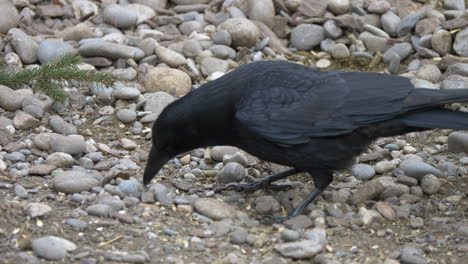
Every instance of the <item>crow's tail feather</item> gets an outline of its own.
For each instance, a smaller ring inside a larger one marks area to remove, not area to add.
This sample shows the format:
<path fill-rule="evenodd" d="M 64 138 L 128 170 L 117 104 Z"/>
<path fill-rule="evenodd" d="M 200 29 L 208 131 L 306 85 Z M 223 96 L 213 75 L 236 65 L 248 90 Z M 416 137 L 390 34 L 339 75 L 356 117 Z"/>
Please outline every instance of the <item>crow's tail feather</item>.
<path fill-rule="evenodd" d="M 464 112 L 450 110 L 440 109 L 435 109 L 431 110 L 419 112 L 407 113 L 398 118 L 408 126 L 413 127 L 433 129 L 438 128 L 445 129 L 464 130 L 468 130 L 468 113 Z"/>
<path fill-rule="evenodd" d="M 442 90 L 430 89 L 418 88 L 413 90 L 413 91 L 404 101 L 405 105 L 406 103 L 405 110 L 410 111 L 427 108 L 435 107 L 440 106 L 446 104 L 455 103 L 459 103 L 468 102 L 468 89 L 448 89 Z"/>

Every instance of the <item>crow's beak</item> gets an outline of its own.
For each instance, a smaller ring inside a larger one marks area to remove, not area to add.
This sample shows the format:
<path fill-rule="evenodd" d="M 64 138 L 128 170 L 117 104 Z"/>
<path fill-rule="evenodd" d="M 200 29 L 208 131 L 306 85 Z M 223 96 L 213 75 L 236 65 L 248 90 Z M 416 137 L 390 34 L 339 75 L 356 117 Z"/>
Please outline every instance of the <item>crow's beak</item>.
<path fill-rule="evenodd" d="M 144 185 L 147 185 L 154 177 L 165 164 L 174 156 L 164 151 L 157 150 L 153 145 L 148 156 L 146 167 L 144 173 L 143 181 Z"/>

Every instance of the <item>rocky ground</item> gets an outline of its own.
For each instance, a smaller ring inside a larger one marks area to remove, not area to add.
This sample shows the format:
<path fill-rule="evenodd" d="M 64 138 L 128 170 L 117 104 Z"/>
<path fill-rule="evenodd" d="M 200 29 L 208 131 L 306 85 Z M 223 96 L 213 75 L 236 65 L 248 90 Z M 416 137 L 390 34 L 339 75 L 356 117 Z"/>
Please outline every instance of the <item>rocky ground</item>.
<path fill-rule="evenodd" d="M 218 189 L 219 185 L 248 181 L 282 170 L 280 166 L 261 161 L 235 148 L 221 146 L 194 150 L 169 162 L 146 190 L 140 182 L 150 144 L 151 124 L 166 105 L 206 82 L 215 79 L 242 64 L 265 59 L 288 60 L 323 69 L 380 71 L 410 77 L 414 86 L 435 89 L 468 88 L 468 11 L 464 0 L 433 1 L 429 0 L 189 0 L 77 1 L 0 0 L 0 53 L 10 70 L 32 67 L 71 51 L 84 57 L 80 68 L 112 73 L 118 81 L 112 89 L 81 85 L 64 87 L 69 96 L 66 103 L 58 103 L 28 87 L 16 90 L 0 85 L 0 262 L 5 263 L 298 263 L 464 263 L 468 254 L 467 188 L 468 180 L 468 133 L 442 130 L 378 139 L 350 170 L 336 173 L 334 182 L 322 196 L 311 204 L 305 214 L 280 224 L 264 225 L 258 217 L 284 215 L 299 203 L 314 185 L 308 175 L 295 175 L 280 183 L 288 190 L 260 190 L 250 194 Z M 455 104 L 451 108 L 468 111 L 467 105 Z"/>

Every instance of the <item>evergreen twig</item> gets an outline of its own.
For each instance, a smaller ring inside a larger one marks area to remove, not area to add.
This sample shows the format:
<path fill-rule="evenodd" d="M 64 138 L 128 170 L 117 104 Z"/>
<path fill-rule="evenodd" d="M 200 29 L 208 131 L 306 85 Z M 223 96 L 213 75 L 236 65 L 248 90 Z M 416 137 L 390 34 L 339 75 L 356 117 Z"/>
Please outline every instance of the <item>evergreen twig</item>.
<path fill-rule="evenodd" d="M 90 83 L 97 86 L 101 85 L 110 86 L 114 83 L 114 79 L 112 75 L 108 73 L 93 72 L 93 71 L 79 69 L 78 65 L 81 61 L 80 57 L 73 54 L 68 54 L 50 61 L 43 65 L 35 68 L 27 69 L 17 72 L 8 70 L 0 61 L 0 84 L 16 89 L 20 88 L 24 85 L 29 85 L 47 95 L 53 99 L 62 102 L 67 98 L 67 93 L 63 90 L 63 86 L 69 86 L 71 82 L 76 81 L 82 83 Z"/>

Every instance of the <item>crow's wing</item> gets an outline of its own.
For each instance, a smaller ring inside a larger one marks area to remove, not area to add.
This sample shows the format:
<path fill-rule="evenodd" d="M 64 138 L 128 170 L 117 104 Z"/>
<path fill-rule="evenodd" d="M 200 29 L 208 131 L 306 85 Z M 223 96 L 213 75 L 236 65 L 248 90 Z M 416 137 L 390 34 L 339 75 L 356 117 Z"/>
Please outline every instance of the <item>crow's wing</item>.
<path fill-rule="evenodd" d="M 236 118 L 251 131 L 281 146 L 288 146 L 306 143 L 313 137 L 326 137 L 346 134 L 357 128 L 371 123 L 389 119 L 401 113 L 403 104 L 402 102 L 413 88 L 408 79 L 399 77 L 374 73 L 354 72 L 342 72 L 334 71 L 322 72 L 309 69 L 300 71 L 296 67 L 296 71 L 284 72 L 273 72 L 264 78 L 256 78 L 248 83 L 251 93 L 245 95 L 236 107 Z"/>

